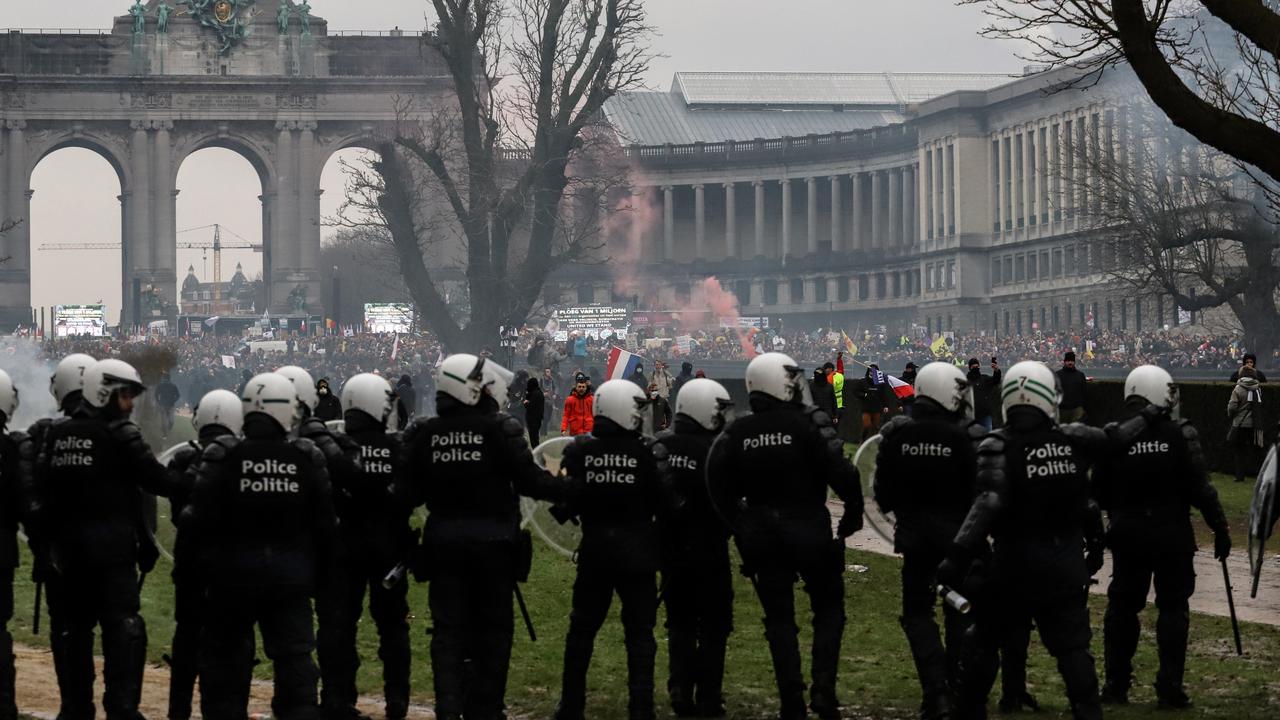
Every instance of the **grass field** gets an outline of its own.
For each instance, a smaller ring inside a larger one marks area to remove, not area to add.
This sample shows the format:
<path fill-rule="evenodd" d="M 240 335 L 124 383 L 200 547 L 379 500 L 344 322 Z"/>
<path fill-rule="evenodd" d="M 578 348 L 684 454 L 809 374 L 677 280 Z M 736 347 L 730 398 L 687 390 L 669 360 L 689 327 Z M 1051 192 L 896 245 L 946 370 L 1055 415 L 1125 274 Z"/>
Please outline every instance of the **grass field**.
<path fill-rule="evenodd" d="M 899 623 L 899 559 L 849 550 L 846 564 L 865 566 L 867 571 L 845 574 L 847 623 L 841 660 L 839 689 L 848 717 L 907 718 L 916 716 L 920 688 Z M 1234 718 L 1254 715 L 1280 703 L 1280 682 L 1275 675 L 1280 663 L 1280 629 L 1258 625 L 1244 625 L 1246 656 L 1236 657 L 1230 645 L 1231 629 L 1226 619 L 1196 615 L 1192 622 L 1186 689 L 1198 705 L 1194 716 Z M 515 716 L 549 718 L 556 702 L 574 571 L 572 562 L 538 544 L 531 579 L 524 589 L 540 640 L 531 643 L 518 622 L 507 697 Z M 735 573 L 735 631 L 730 640 L 725 687 L 730 718 L 771 718 L 776 711 L 776 692 L 758 604 L 747 581 Z M 625 657 L 616 603 L 597 641 L 590 679 L 587 716 L 601 718 L 624 717 L 626 704 Z M 151 661 L 159 663 L 172 638 L 172 587 L 168 579 L 169 565 L 163 560 L 144 588 L 142 610 L 149 628 Z M 1151 685 L 1156 667 L 1153 636 L 1154 610 L 1149 608 L 1143 618 L 1144 636 L 1136 661 L 1137 678 L 1130 707 L 1107 710 L 1110 718 L 1143 718 L 1157 715 Z M 410 591 L 414 695 L 417 702 L 430 703 L 431 683 L 426 586 L 414 584 Z M 1034 638 L 1029 669 L 1029 686 L 1045 707 L 1044 718 L 1066 714 L 1064 692 L 1052 660 Z M 16 642 L 47 646 L 47 617 L 44 638 L 31 635 L 32 586 L 24 569 L 18 571 L 15 586 L 16 615 L 10 626 Z M 1219 475 L 1214 478 L 1240 543 L 1252 486 Z M 376 695 L 381 688 L 373 624 L 366 614 L 359 632 L 360 656 L 368 661 L 360 668 L 360 691 Z M 666 655 L 661 613 L 655 633 L 659 642 L 657 680 L 660 717 L 670 717 L 665 696 Z M 808 645 L 808 601 L 797 587 L 797 607 L 803 642 Z M 1091 598 L 1095 629 L 1100 629 L 1104 597 Z M 1101 662 L 1101 630 L 1094 637 L 1094 652 Z M 167 503 L 161 501 L 161 529 L 167 528 Z M 259 665 L 259 676 L 269 676 L 269 664 Z"/>
<path fill-rule="evenodd" d="M 850 551 L 847 563 L 867 566 L 867 572 L 846 574 L 847 624 L 840 669 L 840 692 L 849 717 L 907 718 L 914 716 L 920 693 L 907 647 L 898 625 L 898 559 Z M 1246 656 L 1237 659 L 1229 648 L 1230 628 L 1224 619 L 1198 616 L 1193 620 L 1187 682 L 1200 716 L 1241 717 L 1280 702 L 1280 686 L 1274 674 L 1280 663 L 1280 631 L 1273 627 L 1245 625 Z M 540 639 L 533 644 L 518 626 L 511 668 L 508 699 L 516 713 L 532 718 L 548 718 L 558 695 L 563 639 L 566 631 L 574 567 L 567 559 L 539 547 L 531 580 L 524 588 Z M 731 718 L 768 718 L 775 709 L 775 691 L 758 605 L 745 579 L 735 578 L 735 632 L 730 641 L 726 688 Z M 616 609 L 600 635 L 592 667 L 588 713 L 592 717 L 624 717 L 626 700 L 625 657 Z M 172 594 L 163 563 L 144 588 L 143 613 L 149 625 L 151 661 L 159 662 L 172 634 Z M 431 681 L 427 647 L 430 620 L 426 610 L 426 585 L 414 585 L 411 590 L 414 697 L 429 703 Z M 1052 716 L 1065 712 L 1065 699 L 1051 659 L 1033 642 L 1029 683 Z M 1137 657 L 1138 681 L 1133 693 L 1134 706 L 1107 713 L 1116 718 L 1139 718 L 1155 714 L 1150 683 L 1155 671 L 1154 648 L 1148 632 Z M 43 646 L 48 640 L 31 636 L 32 585 L 21 573 L 14 589 L 18 612 L 11 626 L 16 641 Z M 380 691 L 379 667 L 375 659 L 360 668 L 361 692 L 375 694 Z M 376 658 L 376 636 L 366 615 L 359 634 L 362 658 Z M 665 714 L 666 652 L 663 646 L 658 655 L 658 700 Z M 799 592 L 802 634 L 806 637 L 807 602 Z M 1099 627 L 1103 600 L 1094 597 L 1095 628 Z M 661 619 L 656 632 L 660 645 L 666 641 Z M 1155 620 L 1149 610 L 1143 625 L 1149 629 Z M 1101 637 L 1095 636 L 1095 653 L 1101 658 Z M 266 677 L 269 665 L 262 664 L 258 673 Z"/>

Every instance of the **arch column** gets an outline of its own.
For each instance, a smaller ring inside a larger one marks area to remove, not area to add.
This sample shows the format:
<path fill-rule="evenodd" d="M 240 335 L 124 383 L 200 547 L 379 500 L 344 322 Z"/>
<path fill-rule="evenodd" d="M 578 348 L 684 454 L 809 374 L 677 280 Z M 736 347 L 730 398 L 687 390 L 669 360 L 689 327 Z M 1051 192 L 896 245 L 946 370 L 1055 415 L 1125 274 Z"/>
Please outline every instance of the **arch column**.
<path fill-rule="evenodd" d="M 263 202 L 272 221 L 271 243 L 268 247 L 271 260 L 270 289 L 268 293 L 268 305 L 275 313 L 287 310 L 287 299 L 294 286 L 290 279 L 300 265 L 298 222 L 302 215 L 299 209 L 299 193 L 298 158 L 295 150 L 293 134 L 299 124 L 295 121 L 281 121 L 276 122 L 277 137 L 276 146 L 277 170 L 274 194 L 263 192 L 269 198 Z"/>
<path fill-rule="evenodd" d="M 152 121 L 135 120 L 130 122 L 133 130 L 130 144 L 131 186 L 121 194 L 126 198 L 122 211 L 127 220 L 122 242 L 124 289 L 121 305 L 125 308 L 124 321 L 128 326 L 143 323 L 142 308 L 134 294 L 135 282 L 144 285 L 153 282 L 152 272 L 155 235 L 151 174 L 152 162 L 149 133 Z"/>
<path fill-rule="evenodd" d="M 154 232 L 152 236 L 151 261 L 153 273 L 153 282 L 161 288 L 163 297 L 169 302 L 177 304 L 176 231 L 176 174 L 172 164 L 172 145 L 170 132 L 175 125 L 170 119 L 153 122 L 154 130 L 153 214 Z"/>
<path fill-rule="evenodd" d="M 0 222 L 15 222 L 20 223 L 5 233 L 0 246 L 11 259 L 0 268 L 0 306 L 9 310 L 0 320 L 9 332 L 19 323 L 29 323 L 31 302 L 30 271 L 30 177 L 27 166 L 27 150 L 25 134 L 26 121 L 13 119 L 4 121 L 0 126 L 8 162 L 0 171 L 5 179 L 4 187 L 0 189 Z"/>
<path fill-rule="evenodd" d="M 302 283 L 307 289 L 307 312 L 318 311 L 320 306 L 319 262 L 321 237 L 320 218 L 320 182 L 314 133 L 318 126 L 315 121 L 303 121 L 298 123 L 298 138 L 296 149 L 298 160 L 298 208 L 299 216 L 297 230 L 298 256 L 294 286 Z"/>

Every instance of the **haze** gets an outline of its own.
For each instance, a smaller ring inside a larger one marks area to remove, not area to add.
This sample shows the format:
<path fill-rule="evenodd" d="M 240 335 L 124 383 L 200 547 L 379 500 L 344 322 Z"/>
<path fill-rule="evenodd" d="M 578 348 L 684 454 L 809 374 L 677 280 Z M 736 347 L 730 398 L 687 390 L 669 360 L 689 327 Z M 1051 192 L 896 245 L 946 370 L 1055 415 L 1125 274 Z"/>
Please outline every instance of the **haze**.
<path fill-rule="evenodd" d="M 665 90 L 676 70 L 948 71 L 1018 72 L 1024 63 L 1015 56 L 1018 47 L 977 37 L 983 19 L 978 9 L 955 7 L 949 0 L 795 0 L 647 0 L 650 20 L 659 33 L 652 45 L 663 56 L 655 61 L 647 82 Z M 106 302 L 110 320 L 117 319 L 120 306 L 120 255 L 118 251 L 40 252 L 40 244 L 120 243 L 119 183 L 106 161 L 89 151 L 65 148 L 41 161 L 32 178 L 32 302 L 36 308 L 65 303 Z M 179 170 L 178 231 L 219 223 L 252 243 L 261 243 L 260 183 L 247 161 L 228 150 L 208 149 L 192 155 Z M 5 2 L 0 24 L 12 28 L 105 28 L 131 4 L 125 0 L 60 0 L 56 2 Z M 424 0 L 313 0 L 314 15 L 328 19 L 330 30 L 423 29 L 428 2 Z M 342 201 L 345 180 L 337 158 L 357 154 L 353 150 L 331 159 L 322 178 L 324 216 L 334 215 Z M 191 264 L 202 279 L 210 279 L 212 258 L 197 250 L 179 250 L 179 283 Z M 224 252 L 224 280 L 240 261 L 251 278 L 261 270 L 261 258 L 249 252 Z M 211 229 L 179 234 L 179 242 L 212 239 Z M 224 242 L 240 242 L 233 236 L 224 236 Z"/>

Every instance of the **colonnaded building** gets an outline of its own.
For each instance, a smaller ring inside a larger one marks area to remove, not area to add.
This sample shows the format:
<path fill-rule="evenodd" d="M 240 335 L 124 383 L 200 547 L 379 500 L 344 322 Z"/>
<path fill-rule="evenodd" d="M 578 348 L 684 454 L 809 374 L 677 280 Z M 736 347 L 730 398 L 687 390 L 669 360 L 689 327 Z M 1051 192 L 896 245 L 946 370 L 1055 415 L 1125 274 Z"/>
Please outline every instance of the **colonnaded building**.
<path fill-rule="evenodd" d="M 790 327 L 885 325 L 892 333 L 917 325 L 925 331 L 983 331 L 1001 334 L 1086 327 L 1134 331 L 1201 321 L 1160 295 L 1141 296 L 1114 281 L 1115 247 L 1099 239 L 1090 211 L 1102 198 L 1089 197 L 1085 153 L 1125 153 L 1125 144 L 1144 131 L 1128 114 L 1134 98 L 1146 95 L 1122 70 L 1086 87 L 1063 88 L 1065 72 L 1029 72 L 1023 76 L 946 73 L 881 73 L 679 72 L 667 92 L 633 92 L 616 97 L 606 107 L 608 122 L 632 165 L 641 205 L 651 207 L 654 219 L 641 239 L 637 305 L 650 309 L 687 309 L 701 279 L 714 275 L 738 300 L 742 316 L 784 319 Z M 561 302 L 624 302 L 597 267 L 562 274 Z M 1157 139 L 1161 152 L 1147 161 L 1170 162 L 1170 154 L 1195 152 Z"/>

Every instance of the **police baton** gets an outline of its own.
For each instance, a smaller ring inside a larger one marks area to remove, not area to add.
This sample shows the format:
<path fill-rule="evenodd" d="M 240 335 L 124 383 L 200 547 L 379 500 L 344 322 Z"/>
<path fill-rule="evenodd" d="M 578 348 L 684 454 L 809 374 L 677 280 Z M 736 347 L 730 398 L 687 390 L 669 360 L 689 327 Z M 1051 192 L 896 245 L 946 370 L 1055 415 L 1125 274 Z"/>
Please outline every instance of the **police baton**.
<path fill-rule="evenodd" d="M 1228 567 L 1225 558 L 1221 558 L 1221 563 L 1231 622 L 1238 657 L 1243 655 L 1240 629 L 1235 607 L 1234 602 L 1232 585 L 1230 580 Z"/>
<path fill-rule="evenodd" d="M 524 598 L 518 583 L 514 583 L 513 587 L 516 600 L 531 641 L 536 642 L 537 640 L 535 629 Z"/>
<path fill-rule="evenodd" d="M 43 582 L 37 581 L 35 584 L 35 597 L 32 630 L 34 635 L 40 635 L 41 610 L 43 586 Z"/>

